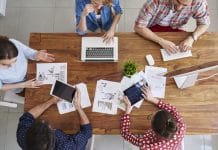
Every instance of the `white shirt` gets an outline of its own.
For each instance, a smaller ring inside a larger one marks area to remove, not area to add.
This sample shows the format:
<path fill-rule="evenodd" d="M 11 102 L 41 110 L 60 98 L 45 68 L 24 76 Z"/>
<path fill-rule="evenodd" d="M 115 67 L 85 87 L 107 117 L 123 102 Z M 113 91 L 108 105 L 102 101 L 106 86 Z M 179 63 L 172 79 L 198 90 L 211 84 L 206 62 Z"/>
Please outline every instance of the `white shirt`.
<path fill-rule="evenodd" d="M 12 67 L 6 68 L 0 68 L 0 90 L 4 84 L 10 84 L 22 82 L 24 81 L 27 73 L 28 59 L 35 60 L 35 56 L 37 52 L 36 50 L 32 49 L 18 41 L 14 39 L 10 39 L 11 42 L 15 45 L 18 50 L 18 54 L 16 63 L 11 66 Z M 14 89 L 10 91 L 12 91 L 15 93 L 19 93 L 24 89 Z"/>

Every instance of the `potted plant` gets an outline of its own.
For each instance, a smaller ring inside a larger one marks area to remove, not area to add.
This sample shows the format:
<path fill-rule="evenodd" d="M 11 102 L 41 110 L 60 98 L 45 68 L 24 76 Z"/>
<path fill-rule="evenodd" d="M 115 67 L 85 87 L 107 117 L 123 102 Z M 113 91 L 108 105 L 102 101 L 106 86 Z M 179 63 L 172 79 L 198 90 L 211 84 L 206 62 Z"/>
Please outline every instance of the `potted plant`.
<path fill-rule="evenodd" d="M 135 61 L 131 60 L 129 60 L 124 63 L 123 72 L 125 76 L 130 77 L 136 73 L 138 69 L 138 65 Z"/>

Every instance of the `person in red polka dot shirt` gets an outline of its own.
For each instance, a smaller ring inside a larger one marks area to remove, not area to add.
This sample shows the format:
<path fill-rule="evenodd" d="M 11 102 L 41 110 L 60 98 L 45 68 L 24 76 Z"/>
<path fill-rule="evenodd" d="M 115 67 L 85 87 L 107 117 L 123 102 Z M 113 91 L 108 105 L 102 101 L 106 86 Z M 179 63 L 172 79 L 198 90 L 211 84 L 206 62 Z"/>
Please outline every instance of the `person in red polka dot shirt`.
<path fill-rule="evenodd" d="M 150 87 L 146 86 L 145 85 L 142 89 L 144 99 L 151 103 L 152 103 L 157 106 L 160 110 L 155 113 L 152 117 L 151 124 L 151 129 L 146 130 L 144 134 L 144 135 L 141 136 L 132 134 L 130 131 L 130 113 L 132 108 L 130 102 L 126 96 L 125 95 L 124 100 L 126 104 L 126 110 L 125 114 L 122 115 L 121 120 L 121 134 L 124 139 L 130 142 L 134 145 L 138 146 L 141 150 L 180 150 L 181 143 L 184 137 L 186 131 L 186 127 L 184 122 L 182 118 L 179 114 L 175 107 L 169 104 L 165 104 L 163 101 L 153 97 L 151 93 Z"/>

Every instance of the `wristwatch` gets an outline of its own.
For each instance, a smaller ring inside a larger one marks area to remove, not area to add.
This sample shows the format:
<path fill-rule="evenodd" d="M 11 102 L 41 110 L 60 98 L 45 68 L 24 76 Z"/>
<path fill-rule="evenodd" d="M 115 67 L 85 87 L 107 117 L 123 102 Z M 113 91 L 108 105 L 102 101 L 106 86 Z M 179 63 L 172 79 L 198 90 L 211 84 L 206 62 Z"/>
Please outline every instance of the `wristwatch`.
<path fill-rule="evenodd" d="M 198 37 L 192 33 L 191 36 L 194 41 L 197 41 Z"/>

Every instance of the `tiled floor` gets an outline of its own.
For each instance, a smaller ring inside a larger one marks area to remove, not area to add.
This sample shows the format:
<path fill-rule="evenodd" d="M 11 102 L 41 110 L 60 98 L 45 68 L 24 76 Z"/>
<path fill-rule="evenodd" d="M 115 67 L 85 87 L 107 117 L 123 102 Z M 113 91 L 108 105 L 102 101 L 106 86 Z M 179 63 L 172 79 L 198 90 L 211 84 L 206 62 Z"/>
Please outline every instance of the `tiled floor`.
<path fill-rule="evenodd" d="M 74 0 L 7 0 L 6 17 L 0 17 L 0 35 L 6 35 L 12 38 L 16 38 L 26 44 L 28 44 L 29 32 L 73 32 L 75 29 L 74 4 Z M 23 110 L 23 106 L 19 105 L 18 109 L 11 109 L 0 107 L 0 150 L 20 150 L 16 143 L 16 138 L 15 133 L 17 126 L 18 117 L 22 114 Z M 123 32 L 128 32 L 133 31 L 133 24 L 138 12 L 145 0 L 121 0 L 121 3 L 124 9 L 124 13 L 119 24 L 118 31 Z M 199 136 L 185 136 L 185 150 L 218 150 L 218 136 L 204 135 Z M 119 136 L 95 136 L 95 145 L 94 150 L 112 150 L 110 149 L 119 150 L 136 150 L 137 148 L 125 141 Z M 209 4 L 209 8 L 211 17 L 211 25 L 208 31 L 218 31 L 218 1 L 214 0 L 208 0 Z M 187 30 L 192 31 L 195 26 L 194 20 L 191 19 L 189 23 L 186 27 Z"/>

